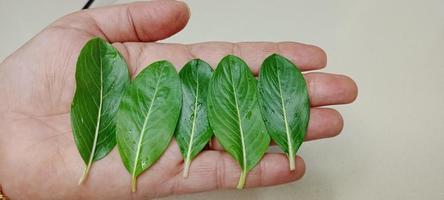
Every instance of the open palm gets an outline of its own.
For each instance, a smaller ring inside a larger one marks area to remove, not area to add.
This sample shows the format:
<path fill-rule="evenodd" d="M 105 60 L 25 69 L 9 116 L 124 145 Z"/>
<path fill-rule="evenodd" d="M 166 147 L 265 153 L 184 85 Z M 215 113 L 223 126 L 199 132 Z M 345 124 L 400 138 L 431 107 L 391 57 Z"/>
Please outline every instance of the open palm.
<path fill-rule="evenodd" d="M 326 65 L 326 55 L 319 47 L 291 42 L 276 43 L 258 42 L 243 43 L 209 42 L 190 45 L 155 43 L 155 41 L 166 38 L 181 30 L 188 23 L 189 11 L 184 3 L 173 1 L 152 1 L 107 7 L 74 13 L 64 17 L 49 26 L 0 64 L 0 90 L 2 94 L 0 101 L 0 180 L 4 193 L 14 199 L 123 199 L 131 197 L 138 199 L 235 187 L 240 173 L 237 163 L 215 142 L 207 149 L 196 157 L 192 163 L 189 178 L 182 178 L 183 161 L 177 145 L 174 140 L 159 161 L 139 177 L 137 193 L 130 193 L 130 176 L 124 167 L 115 148 L 106 158 L 94 163 L 88 178 L 82 186 L 77 184 L 85 165 L 77 151 L 71 130 L 70 117 L 70 106 L 75 89 L 75 64 L 81 48 L 92 37 L 101 37 L 112 43 L 126 59 L 132 78 L 148 64 L 158 60 L 170 60 L 178 69 L 192 58 L 202 58 L 214 67 L 220 59 L 227 54 L 234 54 L 244 59 L 255 74 L 264 58 L 273 53 L 279 53 L 291 59 L 304 71 L 320 69 Z M 337 111 L 319 106 L 348 103 L 356 99 L 357 89 L 353 81 L 346 76 L 313 72 L 305 74 L 309 89 L 312 108 L 307 140 L 336 136 L 341 131 L 343 123 L 340 115 Z M 298 156 L 296 171 L 290 173 L 286 156 L 278 153 L 267 153 L 255 169 L 251 171 L 247 179 L 246 187 L 267 186 L 290 182 L 302 177 L 305 168 L 303 160 Z"/>

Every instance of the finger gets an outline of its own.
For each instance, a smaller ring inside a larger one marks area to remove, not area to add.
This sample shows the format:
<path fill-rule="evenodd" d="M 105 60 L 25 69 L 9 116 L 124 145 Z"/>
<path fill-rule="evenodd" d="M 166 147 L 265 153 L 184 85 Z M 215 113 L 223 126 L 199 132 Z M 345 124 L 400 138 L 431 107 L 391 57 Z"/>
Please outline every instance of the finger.
<path fill-rule="evenodd" d="M 195 158 L 191 164 L 188 178 L 184 178 L 180 175 L 175 177 L 174 181 L 175 183 L 171 191 L 175 194 L 179 194 L 199 192 L 228 188 L 235 188 L 238 182 L 240 174 L 240 168 L 237 162 L 230 157 L 230 155 L 224 152 L 216 151 L 204 151 Z M 283 154 L 271 153 L 267 153 L 253 170 L 249 172 L 245 185 L 247 188 L 252 187 L 271 186 L 295 181 L 301 178 L 305 171 L 305 165 L 303 160 L 299 157 L 296 158 L 296 170 L 290 172 L 287 157 Z"/>
<path fill-rule="evenodd" d="M 310 113 L 310 118 L 308 127 L 307 132 L 305 138 L 306 141 L 318 139 L 328 138 L 336 136 L 342 131 L 343 127 L 343 119 L 340 113 L 334 109 L 328 108 L 311 108 Z M 217 139 L 213 138 L 210 142 L 209 149 L 214 150 L 223 150 L 223 148 L 217 140 Z M 271 145 L 276 145 L 273 141 Z"/>
<path fill-rule="evenodd" d="M 312 108 L 310 114 L 310 119 L 307 131 L 305 138 L 306 141 L 318 139 L 328 138 L 336 136 L 342 131 L 344 124 L 343 119 L 340 113 L 334 109 L 328 108 Z"/>
<path fill-rule="evenodd" d="M 174 34 L 184 28 L 188 21 L 189 17 L 189 10 L 185 3 L 171 0 L 159 1 L 139 2 L 112 6 L 90 9 L 74 13 L 61 18 L 49 27 L 65 28 L 79 30 L 88 33 L 92 36 L 97 36 L 105 38 L 110 42 L 149 41 L 154 41 L 166 38 Z"/>
<path fill-rule="evenodd" d="M 326 66 L 327 58 L 326 53 L 320 48 L 316 46 L 293 42 L 281 42 L 277 43 L 267 42 L 243 42 L 237 43 L 215 42 L 208 42 L 204 43 L 201 43 L 190 45 L 188 50 L 193 57 L 201 57 L 213 66 L 217 66 L 217 64 L 225 55 L 232 54 L 241 57 L 248 63 L 253 73 L 258 74 L 261 65 L 265 58 L 274 53 L 278 53 L 286 57 L 296 64 L 303 71 L 320 69 Z"/>
<path fill-rule="evenodd" d="M 280 54 L 288 58 L 298 66 L 303 71 L 320 69 L 326 66 L 326 55 L 324 51 L 318 47 L 294 42 L 278 42 L 280 43 L 263 42 L 233 43 L 223 42 L 208 42 L 188 45 L 176 44 L 152 43 L 128 43 L 115 45 L 125 57 L 132 72 L 136 73 L 154 61 L 163 60 L 171 61 L 179 70 L 185 63 L 194 58 L 199 58 L 209 63 L 214 69 L 223 57 L 229 54 L 233 54 L 238 56 L 245 60 L 255 75 L 257 75 L 261 64 L 266 57 L 274 53 Z"/>
<path fill-rule="evenodd" d="M 206 43 L 187 46 L 179 44 L 141 43 L 114 44 L 124 56 L 128 62 L 130 70 L 133 76 L 135 75 L 150 63 L 159 60 L 169 60 L 179 69 L 192 58 L 200 58 L 208 62 L 214 69 L 222 57 L 231 53 L 228 46 L 237 46 L 235 52 L 246 52 L 244 53 L 238 53 L 248 64 L 256 74 L 260 67 L 262 61 L 271 51 L 265 49 L 264 46 L 276 47 L 276 43 L 249 43 L 246 46 L 241 43 Z M 308 90 L 312 106 L 318 106 L 342 104 L 353 102 L 357 96 L 358 90 L 354 81 L 347 76 L 325 73 L 315 72 L 317 73 L 308 73 L 304 76 L 307 82 Z M 296 43 L 278 43 L 277 46 L 285 44 L 293 48 L 278 48 L 276 52 L 285 55 L 299 65 L 302 70 L 311 70 L 320 68 L 324 65 L 326 58 L 325 53 L 318 47 Z M 306 52 L 300 54 L 293 52 Z"/>
<path fill-rule="evenodd" d="M 330 105 L 345 104 L 353 102 L 357 98 L 358 90 L 356 83 L 350 78 L 344 75 L 331 74 L 329 73 L 313 72 L 315 73 L 309 73 L 304 75 L 307 83 L 308 91 L 310 98 L 311 106 L 321 106 Z"/>

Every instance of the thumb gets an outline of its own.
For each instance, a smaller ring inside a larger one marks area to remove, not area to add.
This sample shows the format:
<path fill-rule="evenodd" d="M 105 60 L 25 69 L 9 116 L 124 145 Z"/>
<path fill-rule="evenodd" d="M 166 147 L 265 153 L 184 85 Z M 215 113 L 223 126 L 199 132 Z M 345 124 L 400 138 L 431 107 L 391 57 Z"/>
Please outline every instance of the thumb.
<path fill-rule="evenodd" d="M 53 23 L 50 27 L 58 27 L 78 30 L 83 31 L 93 36 L 97 36 L 105 38 L 110 42 L 136 42 L 140 41 L 147 42 L 164 39 L 169 37 L 183 29 L 187 23 L 190 15 L 189 10 L 186 4 L 182 2 L 171 0 L 139 2 L 112 6 L 90 9 L 73 13 L 64 17 Z"/>

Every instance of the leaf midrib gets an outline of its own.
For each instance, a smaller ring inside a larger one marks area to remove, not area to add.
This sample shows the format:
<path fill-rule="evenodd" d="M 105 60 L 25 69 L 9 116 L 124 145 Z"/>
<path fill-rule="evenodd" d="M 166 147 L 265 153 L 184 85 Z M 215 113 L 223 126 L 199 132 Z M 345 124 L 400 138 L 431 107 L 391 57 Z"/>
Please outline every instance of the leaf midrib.
<path fill-rule="evenodd" d="M 234 85 L 234 82 L 232 74 L 231 75 L 231 84 L 233 91 L 235 103 L 236 109 L 237 111 L 237 115 L 239 123 L 239 127 L 241 138 L 242 149 L 243 159 L 243 166 L 242 166 L 244 174 L 247 170 L 247 166 L 246 151 L 244 136 L 242 125 L 242 119 L 241 121 L 239 106 L 237 98 L 237 92 Z"/>
<path fill-rule="evenodd" d="M 192 147 L 193 143 L 194 136 L 195 130 L 196 119 L 198 103 L 199 91 L 199 76 L 196 76 L 196 92 L 194 104 L 193 117 L 192 124 L 192 128 L 190 138 L 190 140 L 187 152 L 186 163 L 190 162 L 191 152 Z"/>
<path fill-rule="evenodd" d="M 279 94 L 281 102 L 281 107 L 284 119 L 285 129 L 286 129 L 287 141 L 289 149 L 288 148 L 289 154 L 289 158 L 293 158 L 294 157 L 293 152 L 292 138 L 290 132 L 289 128 L 288 123 L 287 115 L 284 101 L 282 93 L 282 89 L 280 77 L 279 72 L 277 72 L 277 76 L 279 89 Z"/>
<path fill-rule="evenodd" d="M 159 78 L 157 81 L 154 93 L 147 113 L 145 117 L 144 123 L 142 127 L 141 133 L 138 144 L 135 158 L 134 163 L 132 175 L 133 178 L 137 177 L 136 176 L 136 171 L 139 157 L 140 153 L 141 146 L 145 132 L 146 126 L 151 113 L 152 107 L 156 98 L 159 84 L 160 82 L 161 77 L 159 77 Z"/>
<path fill-rule="evenodd" d="M 95 131 L 94 139 L 92 148 L 89 160 L 87 166 L 86 171 L 88 172 L 90 168 L 94 157 L 97 144 L 98 137 L 101 119 L 101 114 L 103 98 L 103 60 L 100 56 L 100 93 L 99 107 L 97 119 L 97 123 Z M 99 55 L 101 55 L 101 49 L 99 45 L 98 51 Z"/>

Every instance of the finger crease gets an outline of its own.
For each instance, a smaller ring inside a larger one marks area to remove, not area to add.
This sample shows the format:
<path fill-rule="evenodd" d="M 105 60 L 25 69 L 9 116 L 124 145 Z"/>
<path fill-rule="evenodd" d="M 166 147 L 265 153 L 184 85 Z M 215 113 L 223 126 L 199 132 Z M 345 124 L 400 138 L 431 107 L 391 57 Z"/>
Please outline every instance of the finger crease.
<path fill-rule="evenodd" d="M 131 67 L 130 63 L 131 65 L 130 61 L 131 61 L 128 49 L 125 43 L 122 43 L 118 42 L 116 43 L 121 45 L 118 45 L 122 47 L 122 51 L 124 52 L 121 52 L 126 60 L 126 61 L 131 69 L 130 65 Z"/>
<path fill-rule="evenodd" d="M 55 29 L 68 30 L 72 30 L 77 31 L 84 33 L 85 33 L 91 36 L 96 36 L 97 34 L 91 32 L 86 30 L 86 29 L 79 28 L 74 26 L 61 24 L 59 25 L 53 25 L 48 28 Z"/>
<path fill-rule="evenodd" d="M 90 14 L 88 12 L 84 12 L 85 15 L 93 21 L 93 25 L 95 29 L 99 32 L 99 34 L 105 38 L 106 40 L 110 42 L 110 40 L 106 34 L 104 32 L 99 25 L 98 21 Z"/>
<path fill-rule="evenodd" d="M 238 44 L 236 43 L 230 43 L 231 45 L 231 54 L 236 56 L 240 57 L 239 53 L 240 53 L 239 49 L 240 49 Z"/>
<path fill-rule="evenodd" d="M 266 172 L 266 162 L 261 162 L 259 170 L 259 184 L 260 186 L 264 186 L 264 172 Z"/>
<path fill-rule="evenodd" d="M 186 52 L 187 52 L 190 59 L 196 59 L 197 57 L 192 51 L 190 46 L 188 45 L 184 45 Z"/>
<path fill-rule="evenodd" d="M 280 46 L 281 44 L 276 42 L 274 43 L 275 51 L 276 53 L 281 54 L 282 54 L 282 51 Z"/>
<path fill-rule="evenodd" d="M 129 5 L 126 9 L 126 12 L 129 24 L 132 28 L 135 36 L 137 40 L 138 41 L 142 41 L 140 36 L 136 28 L 132 15 L 131 10 Z"/>
<path fill-rule="evenodd" d="M 216 189 L 220 189 L 223 187 L 225 180 L 224 182 L 225 170 L 225 160 L 224 155 L 223 153 L 219 153 L 219 158 L 216 163 Z"/>
<path fill-rule="evenodd" d="M 175 195 L 179 194 L 178 190 L 180 182 L 179 179 L 180 178 L 182 178 L 177 176 L 177 174 L 175 177 L 174 175 L 174 180 L 172 181 L 174 181 L 172 189 L 172 194 Z"/>
<path fill-rule="evenodd" d="M 316 96 L 316 89 L 317 91 L 315 84 L 315 80 L 312 76 L 312 78 L 305 77 L 305 78 L 307 81 L 307 83 L 309 91 L 309 95 L 312 96 Z M 314 103 L 311 97 L 310 100 L 310 105 L 313 106 L 314 106 Z"/>
<path fill-rule="evenodd" d="M 136 63 L 137 65 L 135 66 L 132 74 L 135 76 L 137 75 L 136 73 L 140 70 L 138 69 L 142 67 L 140 62 L 141 58 L 140 60 L 141 57 L 144 53 L 145 49 L 144 45 L 140 45 L 139 50 L 138 56 L 136 58 L 137 62 Z"/>

